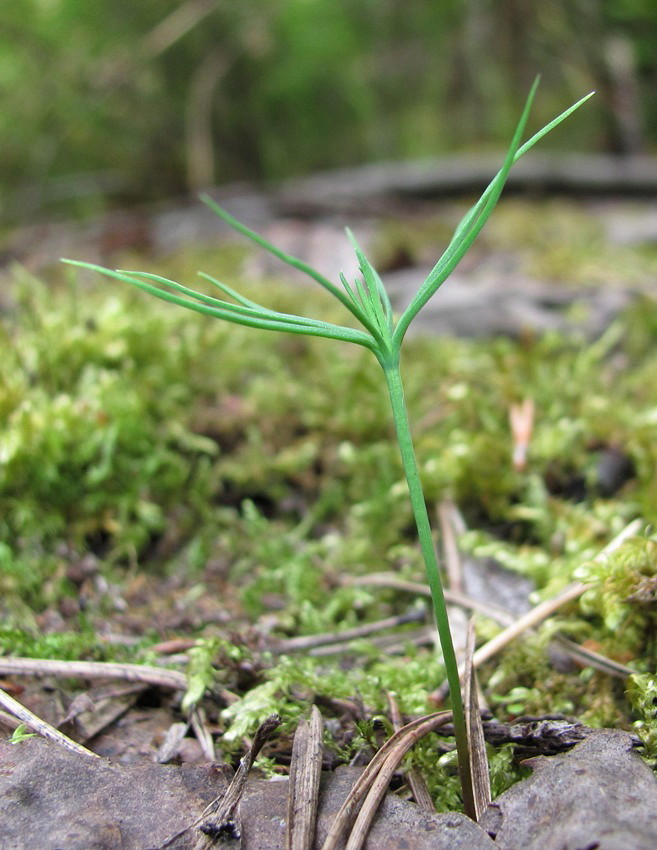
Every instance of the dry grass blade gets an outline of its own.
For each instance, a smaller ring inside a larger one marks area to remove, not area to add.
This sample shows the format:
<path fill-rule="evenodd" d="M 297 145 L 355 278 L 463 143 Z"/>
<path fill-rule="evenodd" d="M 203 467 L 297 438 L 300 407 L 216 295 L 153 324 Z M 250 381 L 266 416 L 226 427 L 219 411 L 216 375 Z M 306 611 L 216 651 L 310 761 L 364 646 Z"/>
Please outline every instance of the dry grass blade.
<path fill-rule="evenodd" d="M 342 645 L 347 642 L 367 637 L 376 633 L 408 624 L 420 622 L 426 618 L 423 611 L 415 609 L 405 613 L 341 631 L 316 635 L 302 636 L 279 641 L 270 647 L 270 651 L 276 654 L 283 654 L 296 651 L 306 651 L 319 647 L 329 646 L 333 644 Z"/>
<path fill-rule="evenodd" d="M 343 835 L 349 827 L 354 816 L 386 761 L 393 752 L 394 771 L 407 751 L 418 739 L 452 720 L 452 712 L 437 712 L 414 720 L 395 733 L 391 737 L 375 755 L 356 782 L 340 809 L 330 828 L 321 850 L 336 850 Z"/>
<path fill-rule="evenodd" d="M 11 714 L 18 718 L 35 732 L 77 754 L 97 758 L 97 755 L 71 739 L 34 714 L 0 688 L 0 704 Z"/>
<path fill-rule="evenodd" d="M 416 767 L 412 767 L 406 772 L 406 777 L 414 799 L 417 805 L 425 811 L 435 813 L 435 807 L 422 773 Z M 403 719 L 397 703 L 392 693 L 388 692 L 387 697 L 391 718 L 395 731 L 399 731 L 403 726 Z"/>
<path fill-rule="evenodd" d="M 187 678 L 182 672 L 144 665 L 109 662 L 62 661 L 14 657 L 14 658 L 0 658 L 0 675 L 48 675 L 64 677 L 89 679 L 98 678 L 117 679 L 132 682 L 137 682 L 174 690 L 186 690 L 188 685 Z"/>
<path fill-rule="evenodd" d="M 474 621 L 470 620 L 468 627 L 466 650 L 466 663 L 464 677 L 464 699 L 470 750 L 472 786 L 472 794 L 474 801 L 476 821 L 480 819 L 491 800 L 491 794 L 489 770 L 485 741 L 478 699 L 475 669 L 473 663 L 475 640 Z"/>
<path fill-rule="evenodd" d="M 478 667 L 523 633 L 541 622 L 568 602 L 573 601 L 583 594 L 591 585 L 578 582 L 567 587 L 561 594 L 540 603 L 481 647 L 474 653 L 473 660 L 474 667 Z M 630 523 L 594 558 L 597 563 L 619 548 L 625 541 L 639 532 L 643 524 L 642 520 L 638 519 Z"/>
<path fill-rule="evenodd" d="M 409 730 L 408 726 L 400 730 L 401 734 L 387 753 L 374 777 L 347 841 L 346 850 L 360 850 L 365 842 L 373 819 L 384 796 L 394 773 L 398 768 L 403 758 L 415 743 L 426 734 L 440 727 L 451 719 L 451 712 L 445 712 L 445 716 L 432 719 Z"/>
<path fill-rule="evenodd" d="M 319 791 L 323 752 L 323 724 L 321 715 L 317 707 L 313 705 L 309 722 L 302 717 L 295 732 L 290 773 L 285 846 L 286 850 L 311 850 L 314 839 L 319 799 Z"/>
<path fill-rule="evenodd" d="M 204 710 L 198 706 L 194 706 L 190 712 L 189 718 L 191 726 L 198 741 L 204 756 L 210 762 L 214 762 L 216 758 L 214 743 L 211 732 L 208 727 L 206 714 Z"/>
<path fill-rule="evenodd" d="M 609 675 L 618 678 L 624 679 L 631 675 L 635 675 L 638 671 L 632 667 L 621 663 L 589 649 L 576 643 L 562 635 L 558 634 L 554 636 L 553 640 L 563 648 L 572 659 L 581 665 L 591 667 Z"/>

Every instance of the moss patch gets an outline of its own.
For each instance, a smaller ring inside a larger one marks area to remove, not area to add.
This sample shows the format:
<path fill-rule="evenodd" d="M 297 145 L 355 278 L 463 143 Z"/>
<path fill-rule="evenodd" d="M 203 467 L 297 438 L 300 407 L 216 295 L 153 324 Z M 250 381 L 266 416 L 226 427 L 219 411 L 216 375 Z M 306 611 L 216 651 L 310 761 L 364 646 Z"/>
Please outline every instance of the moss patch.
<path fill-rule="evenodd" d="M 226 674 L 215 684 L 240 697 L 218 719 L 228 747 L 272 709 L 294 721 L 311 695 L 358 701 L 369 718 L 386 711 L 386 691 L 393 691 L 405 713 L 425 712 L 444 671 L 435 650 L 411 645 L 387 658 L 373 643 L 357 643 L 346 657 L 303 659 L 262 654 L 263 641 L 337 630 L 409 611 L 413 598 L 382 588 L 345 583 L 342 577 L 389 571 L 416 582 L 423 578 L 383 389 L 370 354 L 314 340 L 258 333 L 177 311 L 115 285 L 85 288 L 73 278 L 62 288 L 24 277 L 16 284 L 16 307 L 0 323 L 0 604 L 4 621 L 0 644 L 3 653 L 64 658 L 144 658 L 157 641 L 183 635 L 208 641 L 192 656 L 198 690 L 213 693 L 207 646 L 223 652 Z M 561 711 L 578 715 L 590 723 L 631 725 L 642 696 L 627 700 L 623 683 L 586 668 L 557 673 L 548 659 L 549 638 L 557 629 L 646 675 L 655 671 L 655 541 L 647 536 L 630 543 L 602 567 L 589 565 L 592 557 L 634 516 L 656 523 L 657 304 L 645 298 L 590 346 L 554 335 L 532 340 L 418 340 L 409 342 L 404 358 L 408 402 L 430 511 L 446 496 L 455 500 L 470 527 L 460 542 L 464 552 L 493 558 L 536 582 L 536 599 L 556 592 L 576 577 L 592 583 L 592 591 L 481 671 L 484 691 L 500 716 Z M 531 397 L 537 411 L 526 471 L 513 469 L 509 405 Z M 278 309 L 289 310 L 296 296 L 284 287 L 267 282 L 247 286 L 250 295 Z M 308 288 L 303 311 L 345 323 L 341 310 Z M 625 474 L 609 485 L 604 464 L 623 460 Z M 508 753 L 495 758 L 500 789 L 508 781 Z M 198 264 L 192 254 L 175 257 L 176 274 Z M 488 638 L 498 627 L 480 618 L 479 635 Z M 437 749 L 428 745 L 416 758 L 422 765 Z M 240 644 L 239 657 L 231 658 L 225 647 Z"/>

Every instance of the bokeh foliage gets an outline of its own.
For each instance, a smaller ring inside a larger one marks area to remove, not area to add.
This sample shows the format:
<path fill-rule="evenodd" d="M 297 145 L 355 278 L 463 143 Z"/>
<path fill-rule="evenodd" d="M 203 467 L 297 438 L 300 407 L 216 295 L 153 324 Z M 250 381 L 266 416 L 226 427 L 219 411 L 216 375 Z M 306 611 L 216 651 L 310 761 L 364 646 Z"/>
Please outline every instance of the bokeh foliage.
<path fill-rule="evenodd" d="M 118 0 L 112 3 L 87 3 L 82 0 L 26 0 L 1 4 L 0 29 L 5 40 L 0 60 L 3 154 L 0 188 L 7 198 L 2 215 L 15 220 L 64 207 L 81 211 L 97 208 L 107 194 L 115 201 L 169 196 L 205 183 L 247 178 L 274 178 L 376 159 L 422 156 L 484 143 L 505 145 L 532 80 L 538 72 L 544 79 L 535 119 L 541 124 L 564 105 L 594 87 L 600 93 L 586 120 L 565 127 L 551 144 L 624 151 L 653 146 L 656 131 L 657 7 L 648 0 L 579 0 L 573 3 L 463 0 L 433 4 L 418 0 L 355 0 L 327 3 L 317 0 L 244 0 L 238 4 L 216 0 Z"/>

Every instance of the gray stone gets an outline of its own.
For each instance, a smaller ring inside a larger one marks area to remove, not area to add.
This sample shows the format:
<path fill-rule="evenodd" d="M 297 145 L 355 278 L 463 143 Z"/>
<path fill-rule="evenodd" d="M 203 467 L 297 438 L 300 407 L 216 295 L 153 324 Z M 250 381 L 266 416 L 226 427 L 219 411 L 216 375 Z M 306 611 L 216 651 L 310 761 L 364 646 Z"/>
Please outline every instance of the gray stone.
<path fill-rule="evenodd" d="M 0 740 L 0 850 L 153 850 L 193 823 L 208 803 L 224 791 L 228 782 L 220 770 L 209 766 L 170 767 L 157 764 L 126 765 L 79 756 L 41 739 L 30 739 L 15 745 Z M 422 811 L 416 805 L 388 795 L 381 806 L 365 846 L 367 850 L 493 850 L 496 846 L 483 830 L 462 814 L 431 815 Z M 250 780 L 241 804 L 243 850 L 283 850 L 288 780 L 273 781 Z M 320 846 L 336 813 L 360 772 L 354 768 L 344 768 L 323 777 L 316 847 Z M 187 850 L 199 835 L 190 829 L 169 846 L 173 850 Z"/>
<path fill-rule="evenodd" d="M 548 757 L 542 756 L 527 760 L 534 772 L 530 778 L 512 787 L 489 806 L 479 824 L 494 837 L 497 850 L 617 850 L 654 850 L 657 846 L 657 779 L 650 769 L 632 749 L 632 737 L 624 731 L 608 730 L 591 730 L 585 739 L 566 754 Z"/>

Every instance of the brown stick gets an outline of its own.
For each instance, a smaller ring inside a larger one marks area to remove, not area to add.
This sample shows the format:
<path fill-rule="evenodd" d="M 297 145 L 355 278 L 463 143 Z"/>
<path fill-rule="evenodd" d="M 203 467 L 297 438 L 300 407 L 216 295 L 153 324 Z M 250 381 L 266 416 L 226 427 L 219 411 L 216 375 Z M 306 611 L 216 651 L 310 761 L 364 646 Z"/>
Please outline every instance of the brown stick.
<path fill-rule="evenodd" d="M 285 846 L 286 850 L 310 850 L 313 846 L 319 800 L 319 791 L 323 752 L 323 721 L 317 706 L 313 705 L 309 723 L 305 717 L 300 720 L 295 733 L 290 772 Z"/>
<path fill-rule="evenodd" d="M 225 794 L 208 805 L 195 825 L 202 834 L 194 846 L 194 850 L 210 850 L 218 840 L 229 839 L 239 843 L 241 839 L 241 824 L 238 808 L 245 788 L 248 775 L 262 747 L 281 723 L 281 717 L 274 713 L 262 723 L 256 733 L 249 751 L 244 755 Z"/>
<path fill-rule="evenodd" d="M 188 685 L 187 678 L 183 673 L 168 669 L 136 664 L 125 664 L 110 662 L 61 661 L 15 657 L 4 658 L 0 659 L 0 675 L 50 675 L 54 676 L 89 679 L 98 678 L 118 679 L 133 682 L 138 682 L 174 690 L 186 690 Z"/>

